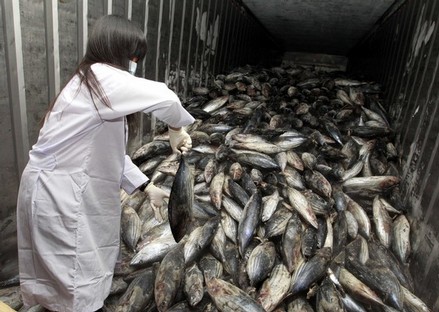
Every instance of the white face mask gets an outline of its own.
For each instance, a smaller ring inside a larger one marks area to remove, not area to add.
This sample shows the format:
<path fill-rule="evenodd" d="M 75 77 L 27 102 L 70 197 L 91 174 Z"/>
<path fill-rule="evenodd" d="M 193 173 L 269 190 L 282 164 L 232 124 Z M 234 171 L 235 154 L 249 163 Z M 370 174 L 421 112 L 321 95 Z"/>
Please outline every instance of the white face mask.
<path fill-rule="evenodd" d="M 129 62 L 129 66 L 128 70 L 130 74 L 131 73 L 133 75 L 135 75 L 137 67 L 137 63 L 131 60 Z"/>

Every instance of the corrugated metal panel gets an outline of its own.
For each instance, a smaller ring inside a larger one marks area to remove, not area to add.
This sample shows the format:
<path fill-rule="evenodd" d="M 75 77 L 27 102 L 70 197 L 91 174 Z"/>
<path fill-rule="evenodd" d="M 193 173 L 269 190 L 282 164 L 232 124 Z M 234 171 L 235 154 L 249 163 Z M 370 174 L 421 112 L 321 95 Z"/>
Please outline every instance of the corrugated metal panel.
<path fill-rule="evenodd" d="M 439 91 L 439 78 L 438 74 L 439 58 L 439 40 L 438 36 L 439 4 L 433 0 L 406 1 L 395 14 L 379 27 L 363 45 L 359 46 L 351 58 L 351 69 L 357 72 L 367 73 L 370 78 L 378 80 L 385 86 L 385 102 L 389 110 L 402 154 L 402 179 L 401 187 L 404 203 L 409 209 L 411 217 L 413 255 L 410 268 L 415 279 L 416 291 L 423 300 L 436 311 L 439 310 L 439 300 L 437 296 L 439 267 L 439 239 L 437 209 L 439 202 L 439 155 L 438 151 L 439 115 L 438 109 Z"/>

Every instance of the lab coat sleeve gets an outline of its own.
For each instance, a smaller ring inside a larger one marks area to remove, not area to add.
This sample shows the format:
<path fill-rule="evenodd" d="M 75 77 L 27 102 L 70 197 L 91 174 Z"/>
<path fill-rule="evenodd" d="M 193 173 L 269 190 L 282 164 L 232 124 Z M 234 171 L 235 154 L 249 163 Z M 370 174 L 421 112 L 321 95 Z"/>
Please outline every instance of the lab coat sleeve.
<path fill-rule="evenodd" d="M 147 176 L 143 174 L 139 168 L 134 164 L 129 156 L 125 154 L 124 168 L 121 182 L 121 186 L 128 194 L 132 194 L 138 187 L 149 180 Z"/>
<path fill-rule="evenodd" d="M 109 67 L 103 69 L 101 65 L 96 71 L 99 80 L 111 104 L 111 109 L 101 104 L 99 107 L 99 115 L 105 120 L 109 120 L 134 113 L 139 112 L 151 113 L 160 120 L 173 127 L 181 127 L 193 123 L 195 119 L 191 115 L 182 105 L 177 95 L 163 83 L 133 76 L 127 72 Z"/>

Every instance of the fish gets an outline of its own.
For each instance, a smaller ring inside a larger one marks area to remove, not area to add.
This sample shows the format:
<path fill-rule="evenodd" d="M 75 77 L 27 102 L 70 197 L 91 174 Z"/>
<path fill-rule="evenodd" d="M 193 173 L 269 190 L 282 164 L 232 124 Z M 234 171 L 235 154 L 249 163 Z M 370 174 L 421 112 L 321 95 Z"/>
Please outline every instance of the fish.
<path fill-rule="evenodd" d="M 389 248 L 391 243 L 391 234 L 392 220 L 389 214 L 382 204 L 380 200 L 379 201 L 379 196 L 375 196 L 373 203 L 373 217 L 375 232 L 380 242 L 387 248 Z"/>
<path fill-rule="evenodd" d="M 312 284 L 319 281 L 325 274 L 328 265 L 332 255 L 331 249 L 327 246 L 316 251 L 315 255 L 307 261 L 301 260 L 292 275 L 288 296 L 292 296 L 302 292 L 308 290 Z"/>
<path fill-rule="evenodd" d="M 185 267 L 184 250 L 183 251 L 184 246 L 183 242 L 180 242 L 169 251 L 165 256 L 158 267 L 154 284 L 154 298 L 158 311 L 165 311 L 173 305 L 178 292 L 181 291 L 181 286 L 184 280 Z"/>
<path fill-rule="evenodd" d="M 134 152 L 131 158 L 134 164 L 139 165 L 152 158 L 156 156 L 163 155 L 168 155 L 172 152 L 171 147 L 168 141 L 156 140 L 151 141 L 145 144 Z"/>
<path fill-rule="evenodd" d="M 309 202 L 305 196 L 299 191 L 291 187 L 287 187 L 287 193 L 289 201 L 292 207 L 311 225 L 316 228 L 318 228 L 317 218 Z"/>
<path fill-rule="evenodd" d="M 218 227 L 220 221 L 220 217 L 213 217 L 206 222 L 202 225 L 194 229 L 188 236 L 183 248 L 184 260 L 185 263 L 188 264 L 197 259 L 200 255 L 208 246 L 212 240 L 215 234 Z"/>
<path fill-rule="evenodd" d="M 206 281 L 207 290 L 210 296 L 214 302 L 216 307 L 221 311 L 228 312 L 240 312 L 238 311 L 247 312 L 265 312 L 264 308 L 254 299 L 249 295 L 241 289 L 233 284 L 219 278 L 212 278 Z"/>
<path fill-rule="evenodd" d="M 260 192 L 255 192 L 249 199 L 244 208 L 243 215 L 241 219 L 238 224 L 238 232 L 237 236 L 238 248 L 240 254 L 243 255 L 245 250 L 253 236 L 257 227 L 261 221 L 261 217 L 262 199 Z"/>
<path fill-rule="evenodd" d="M 136 211 L 132 207 L 128 206 L 124 206 L 122 210 L 121 221 L 121 236 L 124 241 L 127 245 L 132 251 L 136 251 L 136 246 L 141 234 L 141 221 Z"/>
<path fill-rule="evenodd" d="M 115 312 L 139 312 L 144 311 L 153 304 L 154 298 L 154 284 L 156 277 L 155 267 L 150 267 L 144 271 L 132 281 L 130 283 L 123 295 L 119 298 Z"/>
<path fill-rule="evenodd" d="M 196 306 L 202 299 L 204 295 L 204 279 L 203 275 L 196 262 L 193 262 L 191 265 L 186 267 L 185 272 L 184 282 L 184 286 L 183 290 L 188 302 L 191 307 Z"/>
<path fill-rule="evenodd" d="M 217 110 L 222 107 L 228 102 L 229 98 L 227 95 L 225 95 L 211 100 L 208 102 L 202 107 L 203 111 L 208 112 L 206 113 L 211 113 Z"/>
<path fill-rule="evenodd" d="M 303 258 L 301 250 L 301 246 L 303 231 L 303 225 L 297 213 L 293 212 L 290 218 L 287 223 L 286 227 L 281 239 L 281 254 L 283 262 L 290 273 L 291 273 L 295 270 L 296 266 Z"/>
<path fill-rule="evenodd" d="M 290 282 L 291 276 L 288 270 L 284 264 L 280 263 L 275 265 L 269 273 L 269 277 L 264 280 L 257 294 L 256 301 L 263 307 L 265 311 L 269 312 L 274 311 L 276 307 L 280 304 L 288 292 L 290 286 Z"/>
<path fill-rule="evenodd" d="M 178 169 L 171 187 L 171 191 L 168 203 L 168 217 L 172 233 L 177 244 L 181 239 L 191 231 L 193 226 L 194 214 L 192 210 L 194 202 L 194 193 L 193 189 L 194 185 L 194 179 L 192 171 L 184 157 L 181 156 Z"/>
<path fill-rule="evenodd" d="M 263 240 L 259 245 L 254 248 L 250 254 L 249 258 L 247 262 L 247 266 L 246 270 L 249 277 L 251 287 L 257 285 L 266 279 L 270 273 L 275 263 L 276 258 L 276 254 L 275 245 L 272 241 L 268 240 Z"/>
<path fill-rule="evenodd" d="M 401 214 L 392 222 L 391 229 L 391 247 L 394 253 L 402 263 L 407 263 L 411 251 L 410 234 L 410 225 L 408 220 L 405 215 Z"/>
<path fill-rule="evenodd" d="M 370 258 L 369 258 L 365 264 L 360 263 L 360 261 L 352 256 L 347 256 L 346 261 L 346 267 L 349 271 L 373 290 L 382 298 L 383 302 L 398 310 L 403 310 L 403 296 L 401 286 L 397 278 L 390 269 L 380 264 L 376 261 Z"/>

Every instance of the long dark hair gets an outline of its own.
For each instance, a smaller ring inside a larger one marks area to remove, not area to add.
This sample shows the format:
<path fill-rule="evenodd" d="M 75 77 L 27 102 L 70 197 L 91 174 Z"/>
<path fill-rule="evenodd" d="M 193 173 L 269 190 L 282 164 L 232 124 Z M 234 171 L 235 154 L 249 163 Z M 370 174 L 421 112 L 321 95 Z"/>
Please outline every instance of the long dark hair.
<path fill-rule="evenodd" d="M 111 107 L 109 100 L 92 70 L 91 67 L 94 63 L 104 63 L 124 70 L 128 69 L 129 60 L 136 57 L 139 62 L 145 57 L 146 51 L 146 39 L 144 34 L 141 29 L 128 19 L 115 15 L 107 15 L 98 19 L 89 35 L 86 52 L 83 58 L 72 76 L 77 75 L 80 79 L 81 84 L 84 83 L 90 93 L 94 106 L 96 107 L 95 99 L 102 101 L 106 106 Z M 49 106 L 48 114 L 52 110 L 56 101 L 56 97 Z"/>

